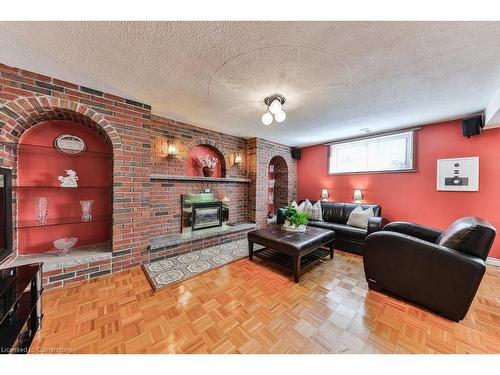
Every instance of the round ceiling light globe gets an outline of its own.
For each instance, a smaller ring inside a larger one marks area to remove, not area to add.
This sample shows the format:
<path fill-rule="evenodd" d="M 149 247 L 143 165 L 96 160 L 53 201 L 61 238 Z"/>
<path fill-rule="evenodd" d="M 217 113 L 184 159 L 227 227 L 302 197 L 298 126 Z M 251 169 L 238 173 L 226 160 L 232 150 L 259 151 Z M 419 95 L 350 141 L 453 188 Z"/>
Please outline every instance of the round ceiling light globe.
<path fill-rule="evenodd" d="M 270 125 L 272 123 L 273 119 L 273 117 L 271 113 L 267 112 L 263 114 L 261 119 L 263 124 L 266 125 Z"/>
<path fill-rule="evenodd" d="M 281 111 L 282 111 L 282 107 L 281 102 L 277 99 L 276 99 L 270 104 L 269 109 L 269 110 L 272 114 L 276 114 Z"/>
<path fill-rule="evenodd" d="M 278 123 L 282 123 L 286 118 L 286 113 L 283 111 L 279 111 L 281 112 L 276 113 L 274 117 L 275 119 Z"/>

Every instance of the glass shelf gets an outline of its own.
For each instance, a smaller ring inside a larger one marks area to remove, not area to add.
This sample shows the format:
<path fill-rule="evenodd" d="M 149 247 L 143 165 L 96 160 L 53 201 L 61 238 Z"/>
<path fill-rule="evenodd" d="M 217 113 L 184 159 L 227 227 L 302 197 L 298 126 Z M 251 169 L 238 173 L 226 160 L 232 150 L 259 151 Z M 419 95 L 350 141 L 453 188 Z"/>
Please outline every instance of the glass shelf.
<path fill-rule="evenodd" d="M 16 229 L 31 228 L 42 228 L 52 226 L 64 225 L 73 224 L 87 224 L 97 222 L 112 222 L 112 215 L 106 215 L 96 216 L 94 215 L 91 221 L 84 221 L 80 218 L 49 218 L 47 224 L 43 225 L 38 225 L 36 220 L 20 220 L 16 223 L 15 227 Z"/>
<path fill-rule="evenodd" d="M 35 145 L 27 144 L 23 144 L 8 142 L 0 142 L 0 145 L 2 145 L 10 148 L 19 150 L 20 149 L 30 151 L 44 151 L 55 152 L 59 155 L 63 156 L 72 157 L 84 155 L 107 158 L 112 158 L 113 154 L 109 152 L 86 150 L 81 154 L 77 155 L 67 155 L 62 153 L 57 149 L 53 146 Z M 67 151 L 72 151 L 71 149 Z"/>

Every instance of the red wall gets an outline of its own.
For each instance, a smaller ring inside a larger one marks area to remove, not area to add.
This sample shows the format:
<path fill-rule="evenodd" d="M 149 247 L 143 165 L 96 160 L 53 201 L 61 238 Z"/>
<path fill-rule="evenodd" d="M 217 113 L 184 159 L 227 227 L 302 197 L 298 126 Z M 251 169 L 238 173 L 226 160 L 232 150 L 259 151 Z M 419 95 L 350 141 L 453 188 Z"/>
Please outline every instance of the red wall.
<path fill-rule="evenodd" d="M 111 149 L 100 137 L 97 133 L 85 126 L 74 122 L 54 120 L 40 123 L 30 129 L 22 136 L 20 143 L 26 145 L 36 145 L 45 147 L 21 147 L 19 151 L 18 164 L 18 219 L 22 226 L 35 219 L 35 197 L 48 197 L 49 224 L 55 218 L 80 220 L 81 216 L 80 200 L 94 200 L 92 213 L 94 219 L 111 217 L 111 199 L 112 169 Z M 64 237 L 78 237 L 77 246 L 90 245 L 109 241 L 111 236 L 111 223 L 109 219 L 105 221 L 98 221 L 83 223 L 24 228 L 19 228 L 19 254 L 43 252 L 53 249 L 53 240 Z M 86 152 L 78 156 L 66 156 L 58 152 L 53 146 L 54 139 L 63 134 L 75 135 L 85 140 L 87 147 Z M 57 188 L 60 183 L 57 177 L 61 175 L 66 176 L 65 169 L 72 169 L 77 172 L 79 188 Z"/>
<path fill-rule="evenodd" d="M 197 161 L 197 156 L 209 156 L 210 158 L 215 157 L 218 161 L 214 170 L 212 177 L 221 177 L 221 163 L 220 158 L 215 151 L 211 147 L 202 145 L 198 145 L 193 148 L 189 154 L 186 165 L 186 176 L 203 176 L 202 167 L 200 167 Z"/>
<path fill-rule="evenodd" d="M 487 130 L 479 136 L 468 139 L 463 137 L 460 120 L 424 126 L 417 134 L 417 164 L 418 172 L 410 173 L 359 174 L 331 176 L 327 175 L 327 146 L 321 145 L 302 148 L 302 156 L 298 163 L 297 199 L 318 199 L 322 188 L 328 188 L 331 201 L 351 202 L 354 188 L 362 189 L 364 202 L 381 204 L 383 215 L 391 221 L 410 221 L 444 229 L 455 219 L 465 216 L 476 216 L 484 218 L 500 230 L 500 129 Z M 480 156 L 480 183 L 479 192 L 440 192 L 436 190 L 436 159 L 471 156 Z M 490 256 L 500 259 L 500 235 L 494 243 Z"/>

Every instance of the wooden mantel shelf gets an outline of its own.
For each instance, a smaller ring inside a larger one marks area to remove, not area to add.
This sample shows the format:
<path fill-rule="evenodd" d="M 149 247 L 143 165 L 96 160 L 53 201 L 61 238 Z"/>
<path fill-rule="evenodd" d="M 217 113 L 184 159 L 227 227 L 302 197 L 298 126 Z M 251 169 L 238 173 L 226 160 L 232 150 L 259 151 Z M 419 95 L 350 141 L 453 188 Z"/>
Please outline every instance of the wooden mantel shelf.
<path fill-rule="evenodd" d="M 226 178 L 218 177 L 191 176 L 167 175 L 159 174 L 151 174 L 150 177 L 151 180 L 164 180 L 187 181 L 195 181 L 216 182 L 220 182 L 243 183 L 249 183 L 251 179 L 232 177 L 224 177 Z"/>

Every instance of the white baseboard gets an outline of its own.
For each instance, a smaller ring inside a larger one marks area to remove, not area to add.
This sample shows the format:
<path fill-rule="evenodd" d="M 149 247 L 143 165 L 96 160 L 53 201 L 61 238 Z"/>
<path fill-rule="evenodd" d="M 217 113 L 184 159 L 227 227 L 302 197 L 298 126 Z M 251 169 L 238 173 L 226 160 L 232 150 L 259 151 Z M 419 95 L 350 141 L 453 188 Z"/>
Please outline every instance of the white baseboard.
<path fill-rule="evenodd" d="M 500 266 L 500 259 L 489 257 L 486 260 L 486 264 L 496 266 Z"/>

